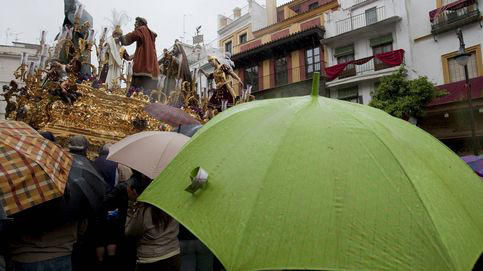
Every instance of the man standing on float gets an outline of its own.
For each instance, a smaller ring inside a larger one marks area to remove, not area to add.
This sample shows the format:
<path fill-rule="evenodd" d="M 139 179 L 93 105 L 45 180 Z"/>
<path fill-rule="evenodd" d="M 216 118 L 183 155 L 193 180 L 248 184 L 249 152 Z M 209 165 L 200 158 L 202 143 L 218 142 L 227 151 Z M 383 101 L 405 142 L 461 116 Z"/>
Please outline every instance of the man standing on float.
<path fill-rule="evenodd" d="M 160 71 L 157 59 L 155 41 L 157 34 L 152 31 L 148 28 L 146 19 L 138 17 L 135 20 L 135 30 L 132 32 L 119 38 L 122 45 L 126 46 L 136 42 L 136 50 L 134 55 L 133 76 L 131 84 L 131 89 L 138 91 L 142 88 L 145 92 L 146 95 L 150 95 L 151 91 L 157 88 L 157 79 Z M 130 91 L 128 95 L 132 92 Z"/>

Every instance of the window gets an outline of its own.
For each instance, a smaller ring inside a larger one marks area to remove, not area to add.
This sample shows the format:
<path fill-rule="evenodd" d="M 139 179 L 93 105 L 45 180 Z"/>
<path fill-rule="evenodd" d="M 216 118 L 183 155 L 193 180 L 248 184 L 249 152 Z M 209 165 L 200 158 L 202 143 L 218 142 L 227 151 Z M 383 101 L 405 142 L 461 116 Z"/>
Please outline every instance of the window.
<path fill-rule="evenodd" d="M 377 14 L 377 8 L 375 7 L 370 9 L 369 9 L 365 11 L 366 23 L 366 25 L 369 25 L 377 22 L 378 21 Z"/>
<path fill-rule="evenodd" d="M 245 33 L 239 36 L 240 45 L 241 44 L 243 44 L 247 42 L 247 33 Z"/>
<path fill-rule="evenodd" d="M 244 84 L 247 85 L 251 85 L 252 87 L 252 91 L 258 91 L 259 85 L 258 87 L 259 79 L 259 75 L 258 66 L 251 66 L 253 67 L 246 68 L 244 71 Z"/>
<path fill-rule="evenodd" d="M 442 56 L 443 68 L 445 83 L 450 83 L 465 80 L 465 76 L 464 67 L 459 65 L 456 61 L 456 58 L 459 52 L 453 52 Z M 466 48 L 466 52 L 470 54 L 467 65 L 468 71 L 468 75 L 470 79 L 476 77 L 483 76 L 483 67 L 481 49 L 481 45 Z"/>
<path fill-rule="evenodd" d="M 340 74 L 339 78 L 344 78 L 354 76 L 356 75 L 356 71 L 355 66 L 354 64 L 349 64 L 344 71 Z M 354 60 L 354 53 L 346 55 L 337 57 L 337 60 L 338 64 L 341 64 Z"/>
<path fill-rule="evenodd" d="M 301 13 L 300 12 L 300 6 L 295 6 L 291 8 L 293 9 L 292 10 L 297 14 Z"/>
<path fill-rule="evenodd" d="M 306 62 L 306 73 L 308 78 L 312 77 L 313 72 L 319 71 L 321 70 L 320 55 L 320 47 L 314 47 L 316 48 L 311 48 L 306 50 L 305 58 Z"/>
<path fill-rule="evenodd" d="M 362 96 L 359 95 L 358 88 L 357 86 L 353 86 L 355 87 L 351 87 L 340 89 L 338 91 L 338 99 L 355 103 L 359 103 L 362 104 L 363 102 Z"/>
<path fill-rule="evenodd" d="M 319 4 L 317 3 L 319 2 L 315 2 L 313 3 L 308 6 L 308 10 L 311 10 L 317 8 Z"/>
<path fill-rule="evenodd" d="M 277 22 L 282 22 L 284 19 L 284 11 L 282 10 L 280 11 L 278 11 L 277 14 Z"/>
<path fill-rule="evenodd" d="M 452 82 L 456 82 L 460 81 L 465 80 L 465 77 L 464 66 L 459 65 L 456 61 L 456 57 L 453 57 L 448 59 L 449 81 Z M 477 63 L 476 52 L 471 52 L 467 65 L 468 69 L 468 74 L 470 79 L 473 78 L 478 77 L 478 72 Z"/>
<path fill-rule="evenodd" d="M 230 41 L 228 42 L 226 42 L 225 45 L 225 52 L 229 52 L 231 55 L 232 51 L 232 42 Z"/>
<path fill-rule="evenodd" d="M 393 51 L 393 44 L 391 43 L 387 44 L 384 44 L 372 47 L 373 51 L 373 55 L 375 55 L 379 54 Z M 390 67 L 376 58 L 374 58 L 374 69 L 377 70 L 375 71 L 385 69 Z"/>
<path fill-rule="evenodd" d="M 286 55 L 285 57 L 282 57 L 275 60 L 275 86 L 279 86 L 288 84 L 288 63 Z"/>

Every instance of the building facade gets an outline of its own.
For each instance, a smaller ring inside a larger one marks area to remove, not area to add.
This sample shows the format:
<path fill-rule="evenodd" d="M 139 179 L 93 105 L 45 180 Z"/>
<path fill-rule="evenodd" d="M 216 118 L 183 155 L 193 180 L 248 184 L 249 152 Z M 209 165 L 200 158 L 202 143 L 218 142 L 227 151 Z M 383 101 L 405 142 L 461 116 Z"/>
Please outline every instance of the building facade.
<path fill-rule="evenodd" d="M 340 6 L 339 10 L 325 15 L 326 37 L 322 42 L 327 53 L 326 66 L 328 97 L 366 104 L 371 101 L 371 94 L 377 86 L 380 78 L 391 74 L 398 69 L 403 62 L 411 70 L 414 61 L 408 56 L 411 52 L 411 41 L 409 35 L 409 21 L 406 6 L 406 1 L 384 0 L 339 0 Z"/>
<path fill-rule="evenodd" d="M 468 99 L 471 95 L 476 136 L 481 151 L 483 132 L 483 61 L 482 53 L 483 41 L 483 18 L 481 12 L 483 0 L 439 0 L 417 1 L 407 1 L 408 8 L 411 12 L 411 38 L 413 45 L 414 68 L 418 74 L 426 76 L 448 94 L 433 101 L 426 109 L 426 116 L 420 120 L 418 125 L 442 141 L 454 151 L 463 155 L 471 153 L 473 140 L 471 130 L 472 123 L 470 113 Z M 464 66 L 459 65 L 457 60 L 459 45 L 459 41 L 456 34 L 457 29 L 461 29 L 466 47 L 466 51 L 469 55 L 467 65 L 470 84 L 466 85 Z"/>
<path fill-rule="evenodd" d="M 0 88 L 4 85 L 8 85 L 10 81 L 15 79 L 14 74 L 15 70 L 20 66 L 21 56 L 23 52 L 27 53 L 29 57 L 29 61 L 39 62 L 40 45 L 17 42 L 13 42 L 12 45 L 0 45 Z M 0 119 L 4 119 L 6 103 L 0 97 Z"/>
<path fill-rule="evenodd" d="M 275 0 L 266 0 L 267 16 L 267 27 L 254 31 L 252 38 L 235 50 L 232 58 L 236 67 L 236 71 L 245 84 L 252 86 L 252 93 L 259 99 L 305 95 L 310 94 L 311 84 L 311 77 L 314 72 L 322 71 L 325 64 L 324 52 L 320 42 L 324 37 L 324 14 L 338 8 L 339 4 L 336 0 L 295 0 L 277 7 Z M 324 95 L 323 89 L 320 95 Z"/>

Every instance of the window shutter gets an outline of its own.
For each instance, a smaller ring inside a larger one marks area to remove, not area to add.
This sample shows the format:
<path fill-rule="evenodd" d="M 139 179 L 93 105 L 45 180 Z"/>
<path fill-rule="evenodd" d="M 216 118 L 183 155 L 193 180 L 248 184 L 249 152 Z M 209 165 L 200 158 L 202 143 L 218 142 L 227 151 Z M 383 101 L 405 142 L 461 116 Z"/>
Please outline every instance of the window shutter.
<path fill-rule="evenodd" d="M 370 46 L 373 47 L 374 47 L 386 44 L 393 43 L 393 39 L 392 34 L 389 34 L 381 37 L 370 39 Z"/>
<path fill-rule="evenodd" d="M 339 57 L 349 55 L 353 55 L 354 53 L 354 45 L 350 45 L 348 46 L 340 47 L 335 49 L 335 53 L 334 55 L 335 57 Z"/>

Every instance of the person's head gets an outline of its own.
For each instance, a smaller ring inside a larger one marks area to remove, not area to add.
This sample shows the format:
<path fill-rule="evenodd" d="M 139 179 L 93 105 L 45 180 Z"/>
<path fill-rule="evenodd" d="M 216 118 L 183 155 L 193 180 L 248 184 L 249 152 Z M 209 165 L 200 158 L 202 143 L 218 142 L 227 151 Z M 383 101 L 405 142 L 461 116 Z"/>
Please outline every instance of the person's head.
<path fill-rule="evenodd" d="M 109 148 L 113 145 L 110 143 L 108 143 L 104 145 L 100 148 L 99 152 L 99 156 L 104 156 L 109 154 Z"/>
<path fill-rule="evenodd" d="M 123 33 L 121 28 L 120 25 L 116 25 L 113 31 L 112 36 L 114 38 L 119 38 L 121 37 Z"/>
<path fill-rule="evenodd" d="M 132 175 L 128 181 L 128 185 L 127 190 L 129 199 L 133 201 L 136 201 L 138 196 L 148 187 L 152 180 L 148 177 L 138 171 L 134 170 L 131 171 L 133 171 Z"/>
<path fill-rule="evenodd" d="M 56 138 L 55 137 L 51 132 L 47 131 L 40 131 L 39 134 L 46 139 L 48 139 L 50 141 L 55 143 L 56 142 Z"/>
<path fill-rule="evenodd" d="M 220 63 L 216 57 L 212 56 L 208 56 L 208 62 L 214 67 L 218 67 L 216 66 L 220 64 Z"/>
<path fill-rule="evenodd" d="M 135 28 L 137 28 L 143 26 L 147 26 L 147 20 L 143 18 L 139 17 L 136 17 L 135 20 Z"/>
<path fill-rule="evenodd" d="M 89 143 L 86 137 L 81 135 L 77 135 L 70 138 L 68 147 L 70 152 L 74 154 L 82 155 L 83 156 L 87 156 L 87 152 L 89 144 Z"/>

